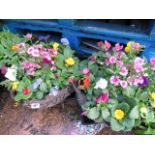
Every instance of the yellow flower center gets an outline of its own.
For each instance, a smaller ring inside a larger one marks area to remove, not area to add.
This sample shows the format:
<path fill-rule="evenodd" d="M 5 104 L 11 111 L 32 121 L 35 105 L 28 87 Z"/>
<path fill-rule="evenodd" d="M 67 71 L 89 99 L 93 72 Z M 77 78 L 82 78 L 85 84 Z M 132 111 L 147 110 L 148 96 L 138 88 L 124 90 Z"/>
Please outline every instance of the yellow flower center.
<path fill-rule="evenodd" d="M 75 64 L 75 60 L 72 58 L 70 57 L 66 59 L 65 62 L 66 66 L 71 66 Z"/>
<path fill-rule="evenodd" d="M 17 88 L 19 84 L 19 82 L 13 82 L 12 85 L 12 90 L 15 90 L 13 91 L 17 90 Z"/>
<path fill-rule="evenodd" d="M 119 120 L 123 119 L 125 115 L 124 111 L 120 109 L 116 109 L 114 113 L 115 118 L 118 120 Z"/>
<path fill-rule="evenodd" d="M 15 51 L 20 47 L 17 45 L 13 45 L 11 48 L 11 50 Z"/>
<path fill-rule="evenodd" d="M 154 101 L 155 99 L 155 92 L 152 92 L 151 95 L 151 97 Z"/>
<path fill-rule="evenodd" d="M 53 45 L 53 49 L 56 50 L 58 49 L 59 45 L 59 43 L 55 42 Z"/>

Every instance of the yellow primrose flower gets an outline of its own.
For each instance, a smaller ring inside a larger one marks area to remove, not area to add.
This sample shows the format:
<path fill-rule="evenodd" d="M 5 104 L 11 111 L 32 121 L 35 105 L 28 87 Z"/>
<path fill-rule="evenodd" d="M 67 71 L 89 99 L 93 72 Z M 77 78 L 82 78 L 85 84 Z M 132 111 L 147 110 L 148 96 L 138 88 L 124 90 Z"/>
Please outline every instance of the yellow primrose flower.
<path fill-rule="evenodd" d="M 65 62 L 66 66 L 71 66 L 75 64 L 75 60 L 71 57 L 70 57 L 66 59 Z"/>
<path fill-rule="evenodd" d="M 14 44 L 11 48 L 11 50 L 16 51 L 19 47 L 17 44 L 15 46 Z"/>
<path fill-rule="evenodd" d="M 151 97 L 154 101 L 155 99 L 155 92 L 152 92 L 151 95 Z"/>
<path fill-rule="evenodd" d="M 20 106 L 19 105 L 19 102 L 15 102 L 13 106 L 16 107 Z"/>
<path fill-rule="evenodd" d="M 129 53 L 127 52 L 129 52 L 129 47 L 125 47 L 125 52 Z"/>
<path fill-rule="evenodd" d="M 53 49 L 56 50 L 58 49 L 59 45 L 59 43 L 55 42 L 53 45 Z"/>
<path fill-rule="evenodd" d="M 114 113 L 114 117 L 118 120 L 122 120 L 123 119 L 125 115 L 124 111 L 120 109 L 116 109 Z"/>
<path fill-rule="evenodd" d="M 13 91 L 17 90 L 17 88 L 19 84 L 19 82 L 13 82 L 12 85 L 12 90 L 15 90 Z"/>
<path fill-rule="evenodd" d="M 127 43 L 127 47 L 129 47 L 130 48 L 132 44 L 135 44 L 133 43 L 135 42 L 131 41 Z"/>

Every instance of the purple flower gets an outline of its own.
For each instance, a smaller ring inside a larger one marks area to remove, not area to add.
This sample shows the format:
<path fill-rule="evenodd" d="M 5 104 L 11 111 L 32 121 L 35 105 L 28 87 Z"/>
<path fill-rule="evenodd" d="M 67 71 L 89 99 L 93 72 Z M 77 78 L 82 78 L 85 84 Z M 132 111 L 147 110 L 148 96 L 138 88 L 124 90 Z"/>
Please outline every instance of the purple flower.
<path fill-rule="evenodd" d="M 0 69 L 0 70 L 2 74 L 6 74 L 7 70 L 7 68 L 4 64 Z"/>
<path fill-rule="evenodd" d="M 39 35 L 38 40 L 48 40 L 50 37 L 50 35 L 46 35 L 44 36 L 40 36 Z"/>
<path fill-rule="evenodd" d="M 142 83 L 138 83 L 139 86 L 143 87 L 148 86 L 150 82 L 148 78 L 149 77 L 142 76 L 143 80 L 143 82 Z"/>
<path fill-rule="evenodd" d="M 67 38 L 61 38 L 61 43 L 64 45 L 69 45 L 69 42 Z"/>

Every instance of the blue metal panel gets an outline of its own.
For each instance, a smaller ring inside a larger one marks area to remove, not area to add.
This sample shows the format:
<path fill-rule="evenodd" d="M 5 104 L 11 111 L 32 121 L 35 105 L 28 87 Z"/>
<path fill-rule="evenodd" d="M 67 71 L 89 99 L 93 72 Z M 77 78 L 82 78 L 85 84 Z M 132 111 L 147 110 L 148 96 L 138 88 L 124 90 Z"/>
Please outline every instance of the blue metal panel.
<path fill-rule="evenodd" d="M 66 27 L 70 26 L 74 26 L 76 21 L 75 19 L 59 19 L 58 22 L 61 26 L 61 27 L 65 27 L 68 26 Z"/>
<path fill-rule="evenodd" d="M 79 52 L 84 53 L 90 54 L 94 51 L 93 50 L 82 45 L 82 42 L 83 38 L 86 39 L 107 40 L 113 42 L 119 42 L 125 44 L 129 41 L 133 40 L 139 42 L 144 45 L 146 49 L 143 54 L 145 56 L 148 58 L 153 55 L 155 46 L 155 20 L 151 20 L 151 22 L 148 27 L 150 31 L 147 31 L 140 29 L 131 28 L 131 27 L 114 24 L 110 24 L 102 22 L 103 23 L 94 21 L 86 20 L 65 19 L 61 19 L 35 20 L 22 20 L 14 19 L 12 20 L 4 20 L 5 24 L 11 31 L 16 32 L 21 29 L 26 29 L 34 31 L 47 31 L 52 33 L 53 32 L 57 32 L 61 33 L 62 36 L 68 38 L 69 42 L 70 40 L 70 45 Z"/>
<path fill-rule="evenodd" d="M 147 48 L 143 51 L 145 52 L 142 52 L 141 56 L 144 57 L 145 57 L 149 62 L 150 58 L 154 57 L 155 59 L 155 48 Z"/>

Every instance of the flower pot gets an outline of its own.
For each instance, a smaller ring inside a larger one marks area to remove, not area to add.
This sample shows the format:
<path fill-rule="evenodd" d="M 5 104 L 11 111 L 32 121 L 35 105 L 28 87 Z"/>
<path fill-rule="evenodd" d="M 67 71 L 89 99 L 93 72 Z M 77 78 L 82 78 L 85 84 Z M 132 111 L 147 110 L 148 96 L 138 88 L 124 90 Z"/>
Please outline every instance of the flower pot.
<path fill-rule="evenodd" d="M 57 105 L 58 104 L 63 103 L 64 100 L 74 92 L 74 91 L 71 85 L 68 85 L 68 86 L 59 91 L 57 95 L 53 96 L 55 95 L 47 95 L 44 99 L 40 100 L 35 99 L 26 101 L 24 101 L 22 105 L 30 109 L 44 109 L 52 107 Z M 12 92 L 11 93 L 12 98 L 14 98 L 15 94 L 16 93 Z"/>

